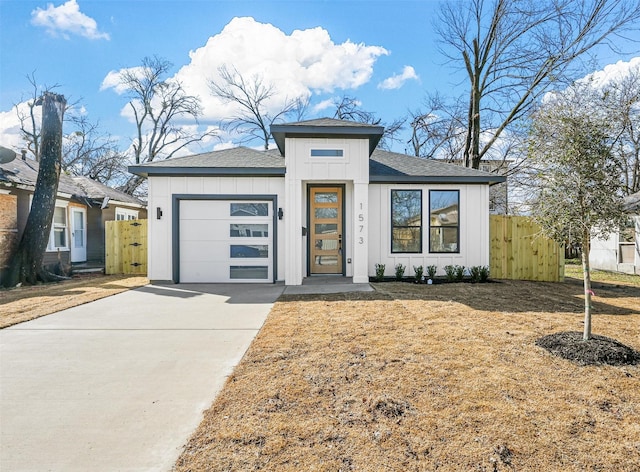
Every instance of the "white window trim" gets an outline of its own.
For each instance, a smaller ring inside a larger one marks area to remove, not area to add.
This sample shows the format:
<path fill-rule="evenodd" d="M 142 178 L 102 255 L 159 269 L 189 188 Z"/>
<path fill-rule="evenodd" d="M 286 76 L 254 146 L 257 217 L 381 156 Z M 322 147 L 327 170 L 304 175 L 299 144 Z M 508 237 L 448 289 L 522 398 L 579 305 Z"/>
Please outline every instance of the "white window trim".
<path fill-rule="evenodd" d="M 309 149 L 309 157 L 312 159 L 321 159 L 338 160 L 346 158 L 346 152 L 344 148 L 332 146 L 333 147 L 319 146 L 314 146 Z M 343 155 L 318 155 L 314 156 L 313 153 L 315 152 L 341 152 Z"/>
<path fill-rule="evenodd" d="M 68 209 L 69 205 L 69 202 L 65 200 L 60 200 L 56 199 L 55 204 L 56 208 L 65 208 L 65 238 L 66 246 L 62 247 L 54 247 L 54 223 L 52 220 L 51 228 L 46 248 L 46 252 L 70 251 L 69 240 L 70 236 L 69 229 L 69 213 Z M 29 207 L 30 209 L 32 204 L 33 198 L 32 193 L 29 197 Z"/>
<path fill-rule="evenodd" d="M 120 221 L 125 220 L 136 220 L 138 219 L 139 211 L 135 210 L 128 209 L 126 208 L 116 207 L 115 212 L 115 219 Z M 119 219 L 118 216 L 122 216 L 124 218 Z"/>

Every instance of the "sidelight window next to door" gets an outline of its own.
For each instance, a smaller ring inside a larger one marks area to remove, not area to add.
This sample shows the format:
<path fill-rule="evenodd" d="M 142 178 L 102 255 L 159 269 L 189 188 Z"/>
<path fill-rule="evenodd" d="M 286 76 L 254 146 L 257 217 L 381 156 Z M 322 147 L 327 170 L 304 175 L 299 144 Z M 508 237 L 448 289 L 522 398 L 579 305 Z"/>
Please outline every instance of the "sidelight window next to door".
<path fill-rule="evenodd" d="M 310 187 L 309 194 L 309 243 L 310 265 L 309 270 L 310 274 L 343 274 L 343 187 Z"/>

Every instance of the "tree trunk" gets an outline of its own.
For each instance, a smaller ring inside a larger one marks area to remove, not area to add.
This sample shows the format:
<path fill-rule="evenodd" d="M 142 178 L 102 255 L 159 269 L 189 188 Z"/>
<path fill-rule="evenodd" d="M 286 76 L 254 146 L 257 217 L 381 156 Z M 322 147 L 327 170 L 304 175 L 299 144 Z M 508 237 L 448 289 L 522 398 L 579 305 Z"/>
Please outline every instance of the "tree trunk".
<path fill-rule="evenodd" d="M 590 264 L 589 254 L 590 250 L 590 237 L 589 233 L 586 229 L 583 234 L 582 257 L 584 286 L 585 312 L 583 336 L 583 340 L 588 341 L 591 337 L 591 304 L 592 292 L 591 287 Z"/>
<path fill-rule="evenodd" d="M 39 102 L 42 106 L 41 149 L 41 157 L 36 185 L 30 211 L 22 238 L 12 259 L 5 284 L 8 288 L 21 283 L 35 284 L 38 280 L 49 281 L 57 277 L 44 269 L 43 264 L 44 255 L 50 235 L 61 166 L 62 148 L 62 125 L 66 102 L 64 96 L 45 92 Z"/>

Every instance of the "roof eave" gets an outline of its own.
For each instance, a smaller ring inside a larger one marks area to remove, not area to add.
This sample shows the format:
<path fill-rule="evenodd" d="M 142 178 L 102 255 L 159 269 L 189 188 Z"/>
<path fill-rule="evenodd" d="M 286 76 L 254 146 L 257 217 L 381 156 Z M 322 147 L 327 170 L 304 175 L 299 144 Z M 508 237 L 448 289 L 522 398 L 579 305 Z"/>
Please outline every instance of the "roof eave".
<path fill-rule="evenodd" d="M 416 183 L 429 184 L 450 183 L 473 184 L 486 184 L 493 185 L 504 182 L 506 181 L 506 177 L 498 176 L 490 178 L 482 176 L 421 176 L 399 175 L 392 176 L 390 175 L 370 175 L 370 183 Z"/>
<path fill-rule="evenodd" d="M 360 127 L 356 126 L 317 126 L 312 125 L 306 126 L 282 124 L 276 124 L 271 126 L 271 133 L 282 156 L 285 156 L 285 140 L 287 136 L 328 138 L 326 137 L 359 138 L 368 138 L 369 142 L 369 155 L 370 157 L 381 139 L 384 132 L 384 127 L 380 126 L 373 126 L 369 125 Z"/>
<path fill-rule="evenodd" d="M 261 168 L 239 167 L 218 168 L 214 167 L 171 167 L 129 166 L 129 172 L 143 177 L 156 176 L 198 176 L 253 177 L 283 177 L 285 174 L 285 167 L 267 167 Z"/>

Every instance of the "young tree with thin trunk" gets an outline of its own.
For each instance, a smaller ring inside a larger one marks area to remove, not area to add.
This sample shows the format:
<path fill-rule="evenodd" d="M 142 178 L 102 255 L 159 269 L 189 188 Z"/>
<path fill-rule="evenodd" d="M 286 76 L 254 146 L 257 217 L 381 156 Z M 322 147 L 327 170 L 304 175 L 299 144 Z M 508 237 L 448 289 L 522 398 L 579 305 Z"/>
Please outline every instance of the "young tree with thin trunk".
<path fill-rule="evenodd" d="M 42 107 L 41 146 L 41 157 L 36 185 L 30 210 L 25 229 L 17 249 L 12 258 L 5 282 L 6 287 L 12 287 L 20 283 L 34 284 L 38 281 L 49 281 L 59 278 L 45 269 L 43 265 L 44 255 L 50 235 L 61 168 L 62 152 L 62 126 L 66 103 L 64 96 L 45 91 L 41 99 L 33 103 Z"/>
<path fill-rule="evenodd" d="M 532 205 L 534 219 L 538 221 L 546 235 L 563 243 L 571 229 L 574 238 L 582 247 L 585 310 L 583 340 L 591 338 L 591 283 L 589 254 L 592 237 L 605 236 L 618 229 L 624 221 L 623 194 L 618 164 L 612 152 L 620 137 L 620 130 L 613 128 L 606 115 L 601 112 L 601 96 L 586 86 L 576 85 L 548 99 L 534 115 L 530 139 L 530 160 L 537 170 L 535 177 L 539 190 L 536 202 Z"/>
<path fill-rule="evenodd" d="M 569 83 L 578 72 L 578 61 L 597 46 L 606 45 L 615 48 L 615 39 L 627 30 L 635 28 L 640 17 L 640 2 L 636 0 L 477 0 L 451 1 L 443 2 L 440 15 L 435 26 L 441 41 L 441 51 L 449 60 L 466 74 L 468 84 L 465 140 L 463 151 L 463 158 L 467 167 L 479 168 L 480 162 L 502 134 L 514 123 L 527 116 L 543 94 L 559 82 Z"/>

